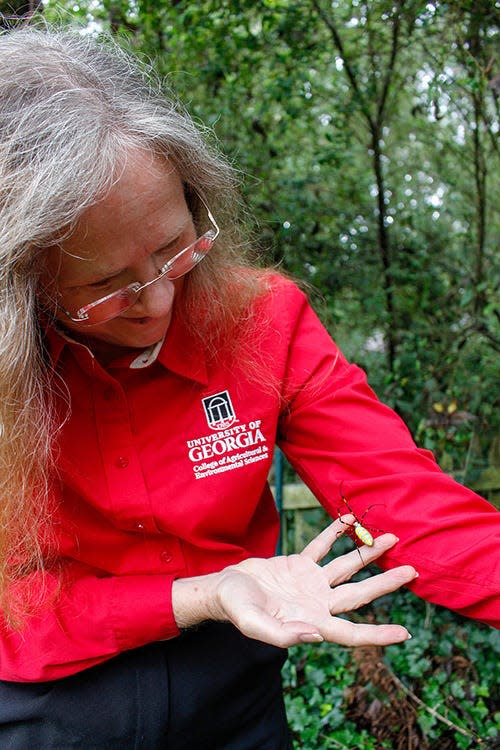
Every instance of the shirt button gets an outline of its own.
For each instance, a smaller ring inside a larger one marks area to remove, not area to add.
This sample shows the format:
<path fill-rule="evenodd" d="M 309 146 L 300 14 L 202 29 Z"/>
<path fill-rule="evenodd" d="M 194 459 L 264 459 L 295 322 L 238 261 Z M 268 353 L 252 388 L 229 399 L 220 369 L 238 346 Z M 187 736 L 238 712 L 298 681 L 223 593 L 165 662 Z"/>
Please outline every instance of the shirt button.
<path fill-rule="evenodd" d="M 135 524 L 135 529 L 138 531 L 143 531 L 145 530 L 145 526 L 143 523 L 139 522 L 138 522 L 136 523 Z"/>
<path fill-rule="evenodd" d="M 124 468 L 128 467 L 129 463 L 129 459 L 125 456 L 121 456 L 116 459 L 115 464 L 118 468 Z"/>
<path fill-rule="evenodd" d="M 160 558 L 164 563 L 168 563 L 172 562 L 173 557 L 172 556 L 168 551 L 169 550 L 163 550 L 160 554 Z"/>

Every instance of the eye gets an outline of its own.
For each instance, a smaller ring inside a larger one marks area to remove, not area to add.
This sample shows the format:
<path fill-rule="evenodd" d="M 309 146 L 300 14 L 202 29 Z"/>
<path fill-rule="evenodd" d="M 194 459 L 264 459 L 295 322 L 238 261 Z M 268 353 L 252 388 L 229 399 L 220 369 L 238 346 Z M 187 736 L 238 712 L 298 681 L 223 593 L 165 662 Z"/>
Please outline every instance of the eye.
<path fill-rule="evenodd" d="M 181 238 L 179 237 L 174 240 L 164 247 L 159 249 L 155 254 L 163 263 L 171 258 L 177 253 L 180 248 L 181 242 Z"/>
<path fill-rule="evenodd" d="M 86 285 L 90 288 L 97 289 L 104 289 L 109 286 L 115 277 L 108 277 Z"/>

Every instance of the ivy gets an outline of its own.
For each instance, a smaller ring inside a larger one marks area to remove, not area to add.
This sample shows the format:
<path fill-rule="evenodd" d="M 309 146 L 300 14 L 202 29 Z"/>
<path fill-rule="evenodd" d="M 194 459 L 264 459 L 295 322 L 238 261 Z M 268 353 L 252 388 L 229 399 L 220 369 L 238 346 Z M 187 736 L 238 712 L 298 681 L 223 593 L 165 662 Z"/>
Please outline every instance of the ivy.
<path fill-rule="evenodd" d="M 408 592 L 403 591 L 383 600 L 383 606 L 372 605 L 364 610 L 363 618 L 405 623 L 414 637 L 404 644 L 383 649 L 349 649 L 329 644 L 293 647 L 283 673 L 287 710 L 296 748 L 357 748 L 366 749 L 418 747 L 423 750 L 447 750 L 451 748 L 494 748 L 500 745 L 500 677 L 498 667 L 500 652 L 500 632 L 466 620 L 446 610 L 425 604 Z"/>

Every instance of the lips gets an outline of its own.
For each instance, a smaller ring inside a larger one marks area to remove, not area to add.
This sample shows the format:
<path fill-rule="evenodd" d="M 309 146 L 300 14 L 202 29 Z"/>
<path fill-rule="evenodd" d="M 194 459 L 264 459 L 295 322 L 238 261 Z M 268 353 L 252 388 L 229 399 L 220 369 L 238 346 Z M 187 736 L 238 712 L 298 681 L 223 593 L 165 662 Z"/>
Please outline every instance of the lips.
<path fill-rule="evenodd" d="M 154 324 L 163 323 L 167 320 L 170 320 L 171 312 L 166 314 L 158 317 L 139 317 L 135 318 L 129 317 L 124 318 L 123 316 L 116 320 L 124 321 L 128 324 L 143 326 L 150 324 Z"/>

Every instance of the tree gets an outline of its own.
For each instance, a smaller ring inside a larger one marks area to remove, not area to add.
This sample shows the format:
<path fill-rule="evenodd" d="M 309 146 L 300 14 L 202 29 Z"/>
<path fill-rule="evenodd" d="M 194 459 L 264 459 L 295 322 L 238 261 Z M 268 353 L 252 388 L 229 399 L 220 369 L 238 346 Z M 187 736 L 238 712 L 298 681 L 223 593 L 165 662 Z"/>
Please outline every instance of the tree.
<path fill-rule="evenodd" d="M 9 28 L 20 21 L 28 21 L 37 11 L 42 9 L 42 4 L 41 0 L 0 0 L 0 28 Z"/>
<path fill-rule="evenodd" d="M 495 52 L 500 31 L 498 9 L 490 2 L 431 3 L 414 0 L 294 0 L 266 0 L 258 4 L 245 0 L 178 0 L 171 2 L 105 0 L 101 3 L 72 3 L 70 10 L 126 39 L 147 61 L 152 58 L 196 118 L 213 128 L 223 147 L 243 173 L 242 192 L 255 221 L 253 237 L 272 259 L 320 289 L 322 315 L 346 353 L 365 367 L 378 392 L 400 412 L 424 442 L 441 454 L 446 449 L 455 468 L 463 463 L 475 424 L 487 442 L 499 427 L 495 411 L 499 312 L 495 308 L 499 209 L 492 197 L 498 192 L 498 107 Z M 432 405 L 441 404 L 448 415 L 445 422 Z M 50 1 L 45 14 L 54 13 Z"/>

